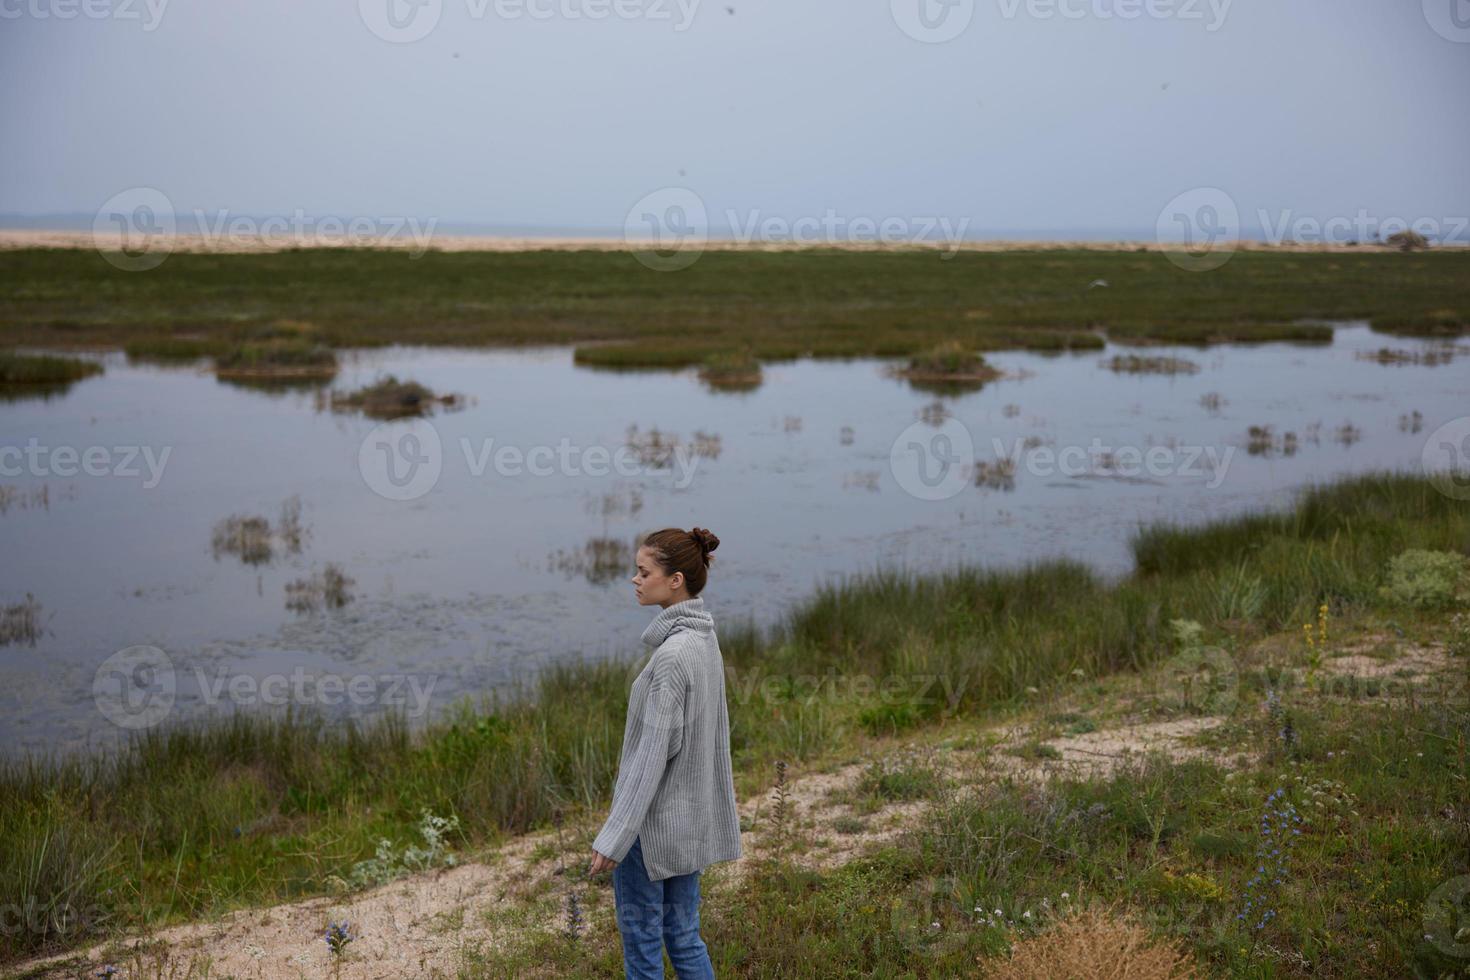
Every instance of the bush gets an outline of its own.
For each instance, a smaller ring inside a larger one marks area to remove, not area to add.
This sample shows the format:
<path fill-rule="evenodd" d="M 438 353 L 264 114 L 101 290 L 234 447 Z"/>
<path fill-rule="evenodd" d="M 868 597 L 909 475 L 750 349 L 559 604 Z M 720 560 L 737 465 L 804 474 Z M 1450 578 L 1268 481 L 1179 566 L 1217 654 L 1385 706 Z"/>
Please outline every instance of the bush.
<path fill-rule="evenodd" d="M 1385 244 L 1403 251 L 1412 251 L 1427 248 L 1430 244 L 1424 235 L 1412 230 L 1404 230 L 1387 236 L 1384 240 Z"/>
<path fill-rule="evenodd" d="M 425 807 L 421 809 L 419 832 L 425 843 L 423 847 L 409 845 L 397 852 L 390 840 L 384 838 L 379 841 L 374 857 L 356 862 L 344 884 L 352 889 L 366 888 L 387 883 L 404 874 L 439 867 L 453 867 L 458 863 L 455 855 L 447 850 L 446 836 L 459 829 L 459 818 L 455 814 L 448 818 L 438 817 Z"/>
<path fill-rule="evenodd" d="M 1452 552 L 1409 549 L 1390 559 L 1388 570 L 1388 584 L 1379 590 L 1381 595 L 1390 602 L 1418 609 L 1443 609 L 1459 603 L 1458 590 L 1466 571 L 1466 559 L 1462 555 Z"/>

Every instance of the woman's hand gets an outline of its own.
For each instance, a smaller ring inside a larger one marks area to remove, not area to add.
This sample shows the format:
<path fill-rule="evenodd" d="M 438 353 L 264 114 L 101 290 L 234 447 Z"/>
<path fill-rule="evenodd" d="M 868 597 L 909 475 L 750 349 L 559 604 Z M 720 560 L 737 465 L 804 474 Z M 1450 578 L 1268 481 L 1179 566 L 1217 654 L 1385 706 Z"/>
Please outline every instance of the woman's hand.
<path fill-rule="evenodd" d="M 611 860 L 595 850 L 593 850 L 593 859 L 589 871 L 589 875 L 596 875 L 605 871 L 610 871 L 616 867 L 617 862 Z"/>

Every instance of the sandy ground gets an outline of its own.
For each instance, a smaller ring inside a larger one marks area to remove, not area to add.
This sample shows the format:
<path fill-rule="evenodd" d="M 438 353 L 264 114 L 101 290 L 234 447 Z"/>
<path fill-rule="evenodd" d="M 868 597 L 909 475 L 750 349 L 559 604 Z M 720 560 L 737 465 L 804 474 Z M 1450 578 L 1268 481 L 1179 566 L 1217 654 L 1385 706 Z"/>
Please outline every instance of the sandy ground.
<path fill-rule="evenodd" d="M 585 867 L 597 824 L 585 824 L 515 837 L 482 857 L 453 868 L 410 876 L 372 890 L 344 897 L 324 897 L 224 915 L 17 966 L 21 974 L 40 978 L 91 977 L 105 963 L 117 964 L 121 976 L 200 976 L 257 978 L 338 976 L 352 980 L 415 977 L 452 977 L 475 951 L 498 948 L 534 927 L 557 927 L 567 890 L 577 889 L 589 928 L 610 927 L 613 903 L 607 874 L 589 883 L 569 872 Z M 959 798 L 998 779 L 1099 778 L 1154 751 L 1175 759 L 1209 757 L 1229 768 L 1247 760 L 1247 755 L 1203 747 L 1190 739 L 1226 724 L 1228 718 L 1205 716 L 1152 722 L 1123 717 L 1120 724 L 1087 733 L 1035 739 L 1030 725 L 949 728 L 881 742 L 871 757 L 819 770 L 789 769 L 786 796 L 803 846 L 790 857 L 810 869 L 835 867 L 891 842 L 919 824 L 934 799 L 890 801 L 879 805 L 860 788 L 865 774 L 879 759 L 933 767 L 946 787 L 937 799 Z M 1437 682 L 1457 666 L 1442 650 L 1379 638 L 1346 646 L 1322 668 L 1331 676 L 1398 677 L 1411 689 Z M 774 794 L 769 789 L 740 802 L 743 857 L 707 868 L 703 879 L 706 896 L 735 888 L 765 852 Z M 321 935 L 327 922 L 349 920 L 359 934 L 336 974 Z"/>
<path fill-rule="evenodd" d="M 160 252 L 259 253 L 301 247 L 369 247 L 416 251 L 425 249 L 450 252 L 477 251 L 495 252 L 596 250 L 619 251 L 646 249 L 650 243 L 616 236 L 582 237 L 473 236 L 429 233 L 426 238 L 403 233 L 348 240 L 346 235 L 311 235 L 287 237 L 283 235 L 210 235 L 179 232 L 154 242 Z M 991 240 L 954 242 L 938 239 L 892 244 L 839 241 L 814 245 L 797 242 L 742 242 L 731 239 L 711 239 L 702 245 L 704 251 L 797 251 L 811 248 L 865 251 L 932 250 L 940 251 L 997 252 L 1049 250 L 1141 251 L 1177 250 L 1179 245 L 1164 245 L 1154 241 L 1036 240 Z M 0 229 L 0 249 L 53 248 L 119 250 L 124 243 L 120 233 L 23 229 Z M 1396 249 L 1375 245 L 1352 246 L 1327 243 L 1286 243 L 1275 245 L 1259 241 L 1243 240 L 1219 244 L 1220 251 L 1331 252 L 1357 254 L 1393 254 Z"/>

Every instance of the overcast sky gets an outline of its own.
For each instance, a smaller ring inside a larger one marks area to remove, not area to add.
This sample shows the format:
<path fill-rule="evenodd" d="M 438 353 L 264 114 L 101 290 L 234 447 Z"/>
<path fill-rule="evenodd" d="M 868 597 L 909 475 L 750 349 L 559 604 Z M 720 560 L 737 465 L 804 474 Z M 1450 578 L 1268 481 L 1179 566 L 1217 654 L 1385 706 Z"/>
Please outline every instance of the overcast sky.
<path fill-rule="evenodd" d="M 622 228 L 635 201 L 664 187 L 688 188 L 708 209 L 712 226 L 756 216 L 966 220 L 970 237 L 1005 232 L 1151 233 L 1169 201 L 1194 188 L 1223 189 L 1249 232 L 1259 215 L 1453 221 L 1470 213 L 1470 0 L 1057 0 L 817 0 L 418 0 L 152 0 L 0 0 L 0 134 L 4 163 L 0 212 L 93 214 L 111 196 L 136 186 L 159 189 L 179 212 L 415 216 L 440 222 L 557 229 Z"/>

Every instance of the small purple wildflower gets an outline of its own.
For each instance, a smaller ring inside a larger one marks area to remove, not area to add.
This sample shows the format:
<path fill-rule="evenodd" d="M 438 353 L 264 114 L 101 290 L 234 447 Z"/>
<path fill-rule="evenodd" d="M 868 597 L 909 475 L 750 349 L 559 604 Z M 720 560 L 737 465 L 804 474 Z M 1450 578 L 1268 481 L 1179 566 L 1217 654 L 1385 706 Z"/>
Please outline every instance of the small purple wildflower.
<path fill-rule="evenodd" d="M 352 932 L 350 923 L 344 921 L 339 923 L 330 923 L 324 935 L 324 940 L 333 956 L 339 958 L 344 954 L 348 945 L 358 937 Z"/>
<path fill-rule="evenodd" d="M 566 900 L 566 922 L 564 932 L 568 939 L 575 941 L 581 937 L 584 925 L 584 918 L 577 892 L 569 889 Z"/>
<path fill-rule="evenodd" d="M 1256 931 L 1262 930 L 1276 915 L 1272 899 L 1288 878 L 1288 864 L 1291 848 L 1300 832 L 1299 825 L 1303 822 L 1293 803 L 1284 799 L 1285 790 L 1279 787 L 1267 797 L 1261 819 L 1261 837 L 1255 852 L 1258 862 L 1255 875 L 1246 884 L 1244 904 L 1236 919 L 1249 925 Z"/>

